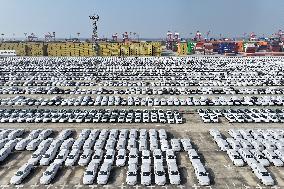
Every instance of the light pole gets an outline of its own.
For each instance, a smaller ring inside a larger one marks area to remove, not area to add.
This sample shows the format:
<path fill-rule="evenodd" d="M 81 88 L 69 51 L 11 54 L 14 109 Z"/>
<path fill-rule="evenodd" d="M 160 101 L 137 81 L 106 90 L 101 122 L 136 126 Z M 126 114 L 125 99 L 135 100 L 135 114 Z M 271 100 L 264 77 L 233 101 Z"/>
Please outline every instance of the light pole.
<path fill-rule="evenodd" d="M 4 42 L 4 35 L 6 34 L 3 33 L 1 34 L 2 38 L 2 42 Z"/>

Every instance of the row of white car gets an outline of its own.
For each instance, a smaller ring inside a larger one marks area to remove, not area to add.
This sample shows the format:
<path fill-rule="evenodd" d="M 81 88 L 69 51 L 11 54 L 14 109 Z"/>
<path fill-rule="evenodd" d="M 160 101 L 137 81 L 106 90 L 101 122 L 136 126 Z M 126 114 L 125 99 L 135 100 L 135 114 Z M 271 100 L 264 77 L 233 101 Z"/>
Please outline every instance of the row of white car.
<path fill-rule="evenodd" d="M 52 98 L 39 98 L 39 99 L 22 96 L 20 96 L 5 98 L 0 99 L 0 104 L 3 106 L 282 106 L 284 102 L 284 98 L 281 96 L 269 96 L 255 97 L 245 96 L 241 97 L 237 96 L 229 97 L 224 96 L 214 97 L 206 97 L 202 96 L 198 97 L 176 98 L 178 97 L 160 98 L 143 97 L 131 96 L 126 97 L 118 96 L 105 96 L 98 96 L 94 98 L 90 96 L 80 96 L 76 98 L 64 98 L 60 96 L 56 96 Z"/>
<path fill-rule="evenodd" d="M 254 58 L 237 57 L 233 58 L 225 57 L 221 60 L 219 57 L 210 59 L 206 57 L 188 57 L 184 58 L 160 57 L 137 58 L 129 57 L 124 59 L 116 58 L 103 58 L 99 57 L 79 59 L 75 58 L 64 58 L 60 57 L 52 58 L 51 57 L 41 58 L 28 57 L 24 59 L 16 57 L 14 58 L 5 58 L 0 60 L 0 69 L 2 70 L 0 78 L 2 84 L 12 81 L 23 80 L 27 83 L 34 83 L 38 80 L 49 80 L 57 84 L 62 84 L 69 80 L 126 80 L 130 81 L 135 80 L 159 80 L 172 81 L 187 80 L 193 82 L 202 83 L 206 86 L 222 84 L 241 86 L 258 86 L 279 85 L 283 85 L 283 76 L 281 71 L 283 68 L 283 58 L 279 57 L 271 58 L 264 57 L 260 58 L 252 57 Z M 15 72 L 15 70 L 21 70 L 21 72 Z"/>
<path fill-rule="evenodd" d="M 244 88 L 230 87 L 214 87 L 216 88 L 208 87 L 204 87 L 190 88 L 189 86 L 185 87 L 174 87 L 170 84 L 176 85 L 173 83 L 169 82 L 169 86 L 163 87 L 156 87 L 153 83 L 148 87 L 137 87 L 115 88 L 101 87 L 92 89 L 92 87 L 89 87 L 89 89 L 82 88 L 82 83 L 73 81 L 71 85 L 70 81 L 65 84 L 71 88 L 61 88 L 52 86 L 42 87 L 38 86 L 50 84 L 42 82 L 37 82 L 36 86 L 20 87 L 16 86 L 8 87 L 10 84 L 6 82 L 7 87 L 0 88 L 0 93 L 5 95 L 10 94 L 17 94 L 21 95 L 26 94 L 45 94 L 49 95 L 54 94 L 61 94 L 80 95 L 96 94 L 101 95 L 105 94 L 138 95 L 192 95 L 196 94 L 201 95 L 218 95 L 223 94 L 238 95 L 242 94 L 251 95 L 282 95 L 284 91 L 282 87 L 272 87 L 262 88 L 248 87 Z M 105 86 L 109 86 L 114 85 L 114 87 L 120 87 L 114 84 L 104 85 Z M 87 85 L 91 86 L 95 85 L 92 81 Z M 84 81 L 84 87 L 88 84 Z M 137 83 L 129 83 L 130 86 Z M 111 80 L 109 83 L 113 83 Z M 97 84 L 101 86 L 101 83 Z M 127 86 L 127 82 L 125 81 L 125 82 Z M 75 86 L 72 88 L 73 84 Z"/>
<path fill-rule="evenodd" d="M 128 165 L 128 172 L 126 180 L 129 185 L 133 185 L 137 184 L 138 167 L 141 167 L 141 184 L 146 185 L 151 185 L 152 181 L 151 172 L 152 158 L 154 159 L 154 164 L 155 184 L 162 185 L 166 184 L 166 179 L 164 166 L 164 155 L 165 153 L 168 170 L 169 180 L 170 184 L 180 184 L 180 176 L 177 165 L 175 153 L 177 150 L 168 148 L 164 152 L 158 148 L 152 152 L 144 148 L 141 152 L 134 146 L 128 149 L 124 148 L 117 149 L 111 148 L 107 145 L 104 147 L 92 149 L 89 141 L 95 139 L 99 140 L 105 138 L 109 139 L 106 141 L 125 139 L 129 138 L 129 140 L 137 138 L 139 133 L 134 129 L 129 130 L 125 129 L 118 131 L 117 129 L 107 130 L 94 130 L 86 129 L 82 130 L 77 139 L 70 138 L 74 131 L 66 128 L 65 130 L 61 131 L 55 139 L 47 138 L 49 135 L 45 135 L 45 139 L 40 142 L 34 150 L 36 150 L 32 155 L 27 164 L 23 165 L 15 174 L 11 179 L 11 184 L 20 184 L 38 164 L 42 166 L 48 166 L 40 179 L 40 184 L 49 184 L 62 166 L 74 166 L 78 160 L 78 165 L 87 167 L 83 177 L 83 184 L 93 184 L 96 176 L 96 182 L 99 184 L 105 184 L 108 182 L 110 171 L 114 165 L 119 167 Z M 157 139 L 159 133 L 159 138 L 166 141 L 167 137 L 167 132 L 163 129 L 158 130 L 158 132 L 154 129 L 150 129 L 149 134 L 150 140 Z M 193 148 L 189 139 L 171 139 L 177 141 L 177 147 L 182 150 L 188 151 Z M 44 132 L 52 132 L 52 130 L 45 129 L 47 130 L 40 130 L 32 131 L 29 136 L 34 133 L 34 139 Z M 144 129 L 140 129 L 139 136 L 140 140 L 144 138 L 147 139 L 148 132 Z M 140 157 L 142 162 L 141 166 L 138 166 Z M 178 141 L 181 141 L 182 149 Z"/>
<path fill-rule="evenodd" d="M 229 129 L 228 134 L 233 138 L 228 138 L 224 139 L 224 135 L 223 135 L 216 129 L 212 129 L 210 132 L 221 151 L 226 151 L 228 156 L 231 160 L 235 166 L 243 166 L 246 164 L 251 167 L 253 172 L 264 185 L 273 185 L 275 184 L 274 180 L 267 169 L 265 167 L 270 165 L 279 166 L 284 166 L 284 134 L 283 130 L 277 129 L 270 129 L 266 130 L 260 129 L 256 130 L 244 129 L 235 130 L 237 129 Z"/>

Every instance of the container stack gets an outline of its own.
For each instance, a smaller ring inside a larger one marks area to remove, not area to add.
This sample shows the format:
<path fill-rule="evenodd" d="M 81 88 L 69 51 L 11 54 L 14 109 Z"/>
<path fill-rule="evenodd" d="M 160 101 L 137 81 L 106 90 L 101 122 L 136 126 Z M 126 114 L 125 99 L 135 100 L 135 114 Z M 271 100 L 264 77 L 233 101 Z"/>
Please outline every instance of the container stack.
<path fill-rule="evenodd" d="M 26 45 L 26 55 L 29 56 L 44 56 L 45 47 L 44 43 L 30 43 Z"/>
<path fill-rule="evenodd" d="M 16 51 L 16 55 L 19 56 L 26 56 L 26 45 L 23 43 L 18 43 L 14 42 L 16 43 L 0 43 L 0 50 L 14 50 Z"/>

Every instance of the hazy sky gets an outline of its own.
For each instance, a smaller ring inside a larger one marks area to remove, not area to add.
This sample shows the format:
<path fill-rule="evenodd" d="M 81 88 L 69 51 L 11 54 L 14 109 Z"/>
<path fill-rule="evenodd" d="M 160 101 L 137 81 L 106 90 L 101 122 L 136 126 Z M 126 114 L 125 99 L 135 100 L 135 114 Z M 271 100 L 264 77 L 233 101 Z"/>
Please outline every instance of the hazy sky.
<path fill-rule="evenodd" d="M 244 32 L 249 33 L 253 31 L 259 35 L 266 34 L 270 34 L 280 29 L 284 30 L 284 0 L 0 0 L 1 5 L 0 14 L 0 32 L 11 37 L 14 32 L 17 37 L 23 37 L 25 32 L 29 33 L 33 32 L 40 37 L 43 37 L 45 32 L 51 32 L 55 31 L 58 37 L 75 37 L 77 32 L 80 32 L 82 37 L 87 37 L 91 36 L 91 23 L 88 16 L 95 11 L 100 15 L 99 28 L 99 36 L 111 37 L 112 33 L 134 32 L 138 32 L 141 37 L 151 38 L 164 37 L 168 30 L 180 32 L 182 37 L 189 37 L 190 33 L 194 33 L 199 29 L 204 35 L 209 29 L 213 35 L 217 36 L 221 33 L 225 36 L 241 36 Z"/>

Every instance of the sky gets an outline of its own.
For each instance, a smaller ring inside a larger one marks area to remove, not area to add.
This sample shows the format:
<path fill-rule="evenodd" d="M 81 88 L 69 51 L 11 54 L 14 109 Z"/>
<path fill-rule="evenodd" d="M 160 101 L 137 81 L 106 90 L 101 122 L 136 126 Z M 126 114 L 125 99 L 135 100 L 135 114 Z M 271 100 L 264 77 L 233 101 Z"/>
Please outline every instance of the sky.
<path fill-rule="evenodd" d="M 0 0 L 1 5 L 0 16 L 0 34 L 4 33 L 7 38 L 12 38 L 14 32 L 16 38 L 24 37 L 24 33 L 34 33 L 41 38 L 48 32 L 56 32 L 56 36 L 62 38 L 77 37 L 76 33 L 81 32 L 80 36 L 86 38 L 91 37 L 92 27 L 89 15 L 96 13 L 100 15 L 100 19 L 98 25 L 98 32 L 100 37 L 106 37 L 110 38 L 112 34 L 116 33 L 121 34 L 124 32 L 135 32 L 139 34 L 140 38 L 165 38 L 167 31 L 179 32 L 183 38 L 191 37 L 198 29 L 204 36 L 207 31 L 211 30 L 210 37 L 215 37 L 221 35 L 231 37 L 243 36 L 243 33 L 249 33 L 254 32 L 259 36 L 272 34 L 280 29 L 284 30 L 284 0 Z"/>

